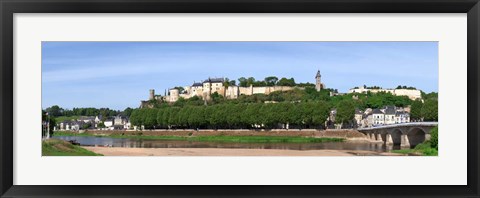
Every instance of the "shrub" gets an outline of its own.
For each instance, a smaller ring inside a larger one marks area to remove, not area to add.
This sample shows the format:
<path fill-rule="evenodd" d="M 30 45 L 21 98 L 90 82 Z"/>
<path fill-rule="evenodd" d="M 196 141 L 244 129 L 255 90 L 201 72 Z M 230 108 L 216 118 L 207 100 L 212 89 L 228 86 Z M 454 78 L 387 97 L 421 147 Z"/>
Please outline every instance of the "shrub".
<path fill-rule="evenodd" d="M 432 148 L 434 148 L 438 150 L 438 126 L 436 126 L 436 127 L 432 129 L 430 134 L 431 136 L 430 143 Z"/>
<path fill-rule="evenodd" d="M 434 148 L 427 148 L 422 150 L 423 155 L 430 156 L 438 156 L 438 150 Z"/>

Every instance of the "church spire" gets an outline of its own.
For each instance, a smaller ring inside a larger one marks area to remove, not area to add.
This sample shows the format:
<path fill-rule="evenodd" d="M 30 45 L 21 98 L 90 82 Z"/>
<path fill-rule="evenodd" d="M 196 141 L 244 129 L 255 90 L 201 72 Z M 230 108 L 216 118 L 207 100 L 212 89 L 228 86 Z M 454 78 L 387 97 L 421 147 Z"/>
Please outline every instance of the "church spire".
<path fill-rule="evenodd" d="M 317 91 L 320 91 L 321 90 L 323 86 L 321 82 L 321 77 L 320 70 L 318 70 L 316 75 L 315 78 L 316 82 L 315 87 Z"/>

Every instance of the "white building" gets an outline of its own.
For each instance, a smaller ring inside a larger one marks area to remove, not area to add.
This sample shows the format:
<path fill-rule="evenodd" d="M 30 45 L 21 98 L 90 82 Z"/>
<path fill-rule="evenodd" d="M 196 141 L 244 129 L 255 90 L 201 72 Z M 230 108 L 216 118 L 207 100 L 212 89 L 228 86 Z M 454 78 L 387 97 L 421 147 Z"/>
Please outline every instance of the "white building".
<path fill-rule="evenodd" d="M 354 118 L 356 122 L 357 126 L 361 127 L 363 125 L 362 123 L 364 116 L 364 115 L 363 111 L 359 110 L 360 109 L 355 109 L 355 113 Z"/>
<path fill-rule="evenodd" d="M 96 124 L 100 123 L 102 118 L 102 116 L 100 115 L 98 116 L 96 116 L 94 120 Z"/>
<path fill-rule="evenodd" d="M 396 114 L 395 119 L 396 119 L 395 123 L 405 123 L 410 122 L 410 116 L 408 112 L 401 110 L 403 111 L 397 111 Z"/>
<path fill-rule="evenodd" d="M 396 114 L 396 110 L 395 106 L 388 106 L 384 109 L 385 115 L 384 114 L 385 119 L 384 124 L 395 124 L 396 122 L 395 116 Z"/>
<path fill-rule="evenodd" d="M 401 96 L 407 96 L 412 100 L 421 99 L 421 92 L 420 90 L 412 89 L 392 89 L 372 88 L 368 88 L 364 86 L 360 86 L 362 87 L 356 87 L 349 90 L 348 93 L 365 93 L 369 92 L 374 93 L 382 92 L 391 93 L 392 95 Z"/>
<path fill-rule="evenodd" d="M 104 124 L 106 128 L 112 128 L 114 124 L 114 121 L 109 119 L 109 120 L 104 121 Z"/>
<path fill-rule="evenodd" d="M 410 113 L 406 110 L 410 108 L 398 108 L 394 106 L 386 106 L 385 108 L 379 109 L 366 109 L 363 113 L 362 120 L 358 126 L 362 128 L 365 127 L 370 127 L 375 126 L 392 124 L 405 123 L 410 122 Z M 356 111 L 355 116 L 356 121 L 360 117 L 359 112 L 360 111 Z"/>
<path fill-rule="evenodd" d="M 383 125 L 385 122 L 385 116 L 384 112 L 383 112 L 379 109 L 375 109 L 372 111 L 373 121 L 373 125 Z"/>
<path fill-rule="evenodd" d="M 115 116 L 114 121 L 114 129 L 123 129 L 127 128 L 128 130 L 129 126 L 127 126 L 127 123 L 129 123 L 126 117 L 123 117 L 119 115 L 117 116 Z"/>

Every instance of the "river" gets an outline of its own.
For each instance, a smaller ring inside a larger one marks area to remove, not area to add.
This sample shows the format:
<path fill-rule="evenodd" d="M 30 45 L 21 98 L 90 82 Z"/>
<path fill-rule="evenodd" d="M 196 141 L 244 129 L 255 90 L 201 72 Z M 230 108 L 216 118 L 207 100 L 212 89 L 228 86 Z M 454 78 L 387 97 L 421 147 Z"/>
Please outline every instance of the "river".
<path fill-rule="evenodd" d="M 103 146 L 108 145 L 113 147 L 134 148 L 231 148 L 254 149 L 273 149 L 296 150 L 361 150 L 383 152 L 400 149 L 400 145 L 392 146 L 386 146 L 380 143 L 360 142 L 352 142 L 348 141 L 344 142 L 334 142 L 312 143 L 242 143 L 220 142 L 181 141 L 175 140 L 152 140 L 125 138 L 98 137 L 88 136 L 54 136 L 53 138 L 65 140 L 75 140 L 83 146 Z"/>

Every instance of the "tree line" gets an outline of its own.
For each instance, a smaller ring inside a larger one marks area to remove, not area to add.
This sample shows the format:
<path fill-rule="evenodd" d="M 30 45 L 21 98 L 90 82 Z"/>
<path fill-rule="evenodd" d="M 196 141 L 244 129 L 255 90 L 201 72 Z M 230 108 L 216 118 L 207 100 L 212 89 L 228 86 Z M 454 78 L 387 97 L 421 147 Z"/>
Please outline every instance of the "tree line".
<path fill-rule="evenodd" d="M 122 111 L 119 110 L 115 110 L 107 108 L 91 108 L 93 107 L 85 108 L 81 108 L 65 109 L 57 105 L 52 105 L 54 106 L 49 107 L 44 110 L 50 116 L 57 117 L 64 116 L 68 117 L 73 116 L 96 116 L 100 115 L 105 118 L 120 115 L 126 116 L 130 116 L 130 115 L 133 110 L 133 109 L 129 107 Z"/>
<path fill-rule="evenodd" d="M 136 126 L 143 126 L 148 129 L 186 128 L 191 129 L 246 129 L 263 128 L 267 129 L 284 128 L 288 124 L 292 128 L 322 128 L 329 114 L 331 107 L 327 102 L 320 101 L 315 102 L 293 103 L 292 102 L 272 103 L 258 103 L 220 104 L 208 106 L 186 106 L 182 107 L 170 106 L 166 106 L 159 108 L 151 108 L 135 109 L 132 113 L 130 119 L 131 123 Z"/>
<path fill-rule="evenodd" d="M 249 87 L 251 84 L 253 87 L 270 86 L 287 86 L 310 87 L 314 87 L 315 85 L 311 83 L 296 83 L 294 78 L 284 78 L 286 77 L 279 78 L 275 76 L 269 76 L 264 78 L 264 80 L 257 80 L 253 77 L 240 77 L 238 80 L 238 86 L 243 87 Z M 227 80 L 229 86 L 230 85 L 235 85 L 236 83 L 233 79 L 233 82 Z"/>

